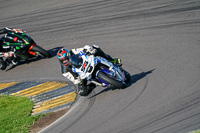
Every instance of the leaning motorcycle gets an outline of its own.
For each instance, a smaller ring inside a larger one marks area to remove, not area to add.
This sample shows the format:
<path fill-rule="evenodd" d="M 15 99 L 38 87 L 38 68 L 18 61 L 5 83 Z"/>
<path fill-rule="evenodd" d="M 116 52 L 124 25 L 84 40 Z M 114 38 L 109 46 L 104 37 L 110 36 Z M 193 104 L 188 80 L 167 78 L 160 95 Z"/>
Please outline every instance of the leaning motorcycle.
<path fill-rule="evenodd" d="M 121 66 L 118 66 L 110 62 L 104 58 L 102 57 L 91 55 L 87 55 L 82 51 L 80 51 L 79 54 L 76 54 L 71 56 L 69 61 L 72 66 L 72 71 L 76 73 L 80 76 L 81 79 L 86 79 L 91 82 L 99 86 L 108 87 L 121 88 L 125 88 L 130 80 L 131 76 L 130 75 L 127 71 L 123 70 Z"/>
<path fill-rule="evenodd" d="M 32 38 L 24 33 L 18 33 L 10 32 L 12 33 L 8 33 L 0 40 L 3 40 L 3 44 L 2 47 L 4 52 L 9 51 L 11 51 L 12 57 L 6 58 L 4 62 L 2 62 L 3 68 L 4 70 L 9 62 L 15 65 L 20 62 L 26 62 L 30 60 L 35 59 L 39 57 L 48 58 L 50 57 L 50 53 L 41 47 L 36 44 Z M 1 53 L 0 51 L 0 57 L 4 58 L 3 52 Z M 5 62 L 6 60 L 7 62 L 7 63 Z"/>

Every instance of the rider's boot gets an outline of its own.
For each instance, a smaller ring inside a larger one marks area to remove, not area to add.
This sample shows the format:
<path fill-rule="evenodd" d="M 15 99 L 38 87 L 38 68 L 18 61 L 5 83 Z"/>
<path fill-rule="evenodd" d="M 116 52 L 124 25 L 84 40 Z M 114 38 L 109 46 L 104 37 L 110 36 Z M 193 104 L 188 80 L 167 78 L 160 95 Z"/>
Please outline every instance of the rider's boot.
<path fill-rule="evenodd" d="M 104 54 L 104 57 L 111 62 L 116 65 L 120 67 L 121 65 L 122 67 L 121 59 L 117 58 L 112 58 L 110 55 Z"/>
<path fill-rule="evenodd" d="M 122 67 L 121 60 L 122 59 L 117 58 L 113 58 L 109 55 L 103 52 L 99 46 L 95 45 L 93 45 L 93 49 L 94 47 L 96 49 L 96 53 L 93 55 L 98 56 L 100 56 L 106 59 L 116 65 L 120 67 L 121 65 Z"/>
<path fill-rule="evenodd" d="M 121 65 L 122 67 L 121 59 L 117 58 L 113 58 L 113 61 L 110 61 L 114 64 L 115 64 L 120 67 Z"/>

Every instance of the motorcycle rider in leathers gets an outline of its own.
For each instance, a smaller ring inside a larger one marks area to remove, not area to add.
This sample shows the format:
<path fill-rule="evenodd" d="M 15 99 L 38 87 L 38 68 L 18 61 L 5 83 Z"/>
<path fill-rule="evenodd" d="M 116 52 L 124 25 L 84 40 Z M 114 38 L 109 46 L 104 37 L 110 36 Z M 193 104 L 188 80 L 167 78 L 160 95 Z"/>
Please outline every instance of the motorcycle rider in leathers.
<path fill-rule="evenodd" d="M 12 58 L 13 55 L 11 51 L 10 52 L 10 47 L 8 46 L 3 46 L 5 39 L 5 37 L 1 37 L 3 38 L 0 38 L 0 56 L 1 54 L 0 59 L 0 68 L 1 70 L 5 70 L 6 68 L 9 64 L 9 58 Z M 1 29 L 0 30 L 0 34 L 5 34 L 13 32 L 16 33 L 23 33 L 23 30 L 21 29 L 15 29 L 6 27 Z M 18 63 L 13 61 L 12 64 L 16 64 Z M 4 59 L 1 57 L 5 57 L 6 58 L 5 62 Z"/>
<path fill-rule="evenodd" d="M 79 85 L 78 86 L 78 94 L 81 96 L 86 96 L 90 94 L 91 92 L 96 86 L 95 84 L 91 83 L 87 85 L 87 80 L 85 79 L 82 80 L 77 73 L 76 73 L 72 71 L 72 67 L 69 63 L 69 59 L 73 54 L 77 54 L 81 51 L 83 51 L 86 55 L 88 54 L 96 56 L 100 56 L 108 60 L 109 61 L 114 63 L 118 65 L 121 65 L 121 60 L 117 58 L 118 59 L 113 59 L 111 56 L 104 53 L 99 46 L 95 45 L 89 46 L 90 45 L 86 45 L 82 48 L 79 48 L 73 49 L 69 51 L 65 48 L 60 49 L 57 53 L 57 56 L 60 62 L 61 66 L 61 71 L 62 75 L 68 79 L 75 84 Z"/>

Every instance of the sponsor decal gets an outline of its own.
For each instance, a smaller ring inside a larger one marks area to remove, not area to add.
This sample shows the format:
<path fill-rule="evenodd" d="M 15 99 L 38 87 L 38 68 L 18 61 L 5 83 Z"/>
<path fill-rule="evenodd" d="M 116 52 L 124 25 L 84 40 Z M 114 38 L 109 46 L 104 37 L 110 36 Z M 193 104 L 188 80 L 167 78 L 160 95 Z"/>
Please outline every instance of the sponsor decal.
<path fill-rule="evenodd" d="M 14 37 L 13 41 L 14 39 L 15 43 L 17 41 L 17 37 Z"/>

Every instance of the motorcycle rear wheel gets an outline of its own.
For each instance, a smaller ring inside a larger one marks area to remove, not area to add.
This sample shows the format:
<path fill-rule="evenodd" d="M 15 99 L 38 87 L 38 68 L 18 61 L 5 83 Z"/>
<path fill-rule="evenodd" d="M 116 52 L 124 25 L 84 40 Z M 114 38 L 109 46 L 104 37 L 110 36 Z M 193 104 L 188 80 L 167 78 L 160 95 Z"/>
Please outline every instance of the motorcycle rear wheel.
<path fill-rule="evenodd" d="M 116 88 L 125 88 L 126 86 L 126 84 L 111 77 L 110 77 L 104 73 L 100 71 L 97 76 L 99 78 L 112 85 Z"/>
<path fill-rule="evenodd" d="M 5 70 L 7 66 L 7 63 L 5 61 L 1 60 L 0 61 L 0 68 L 1 70 Z"/>

